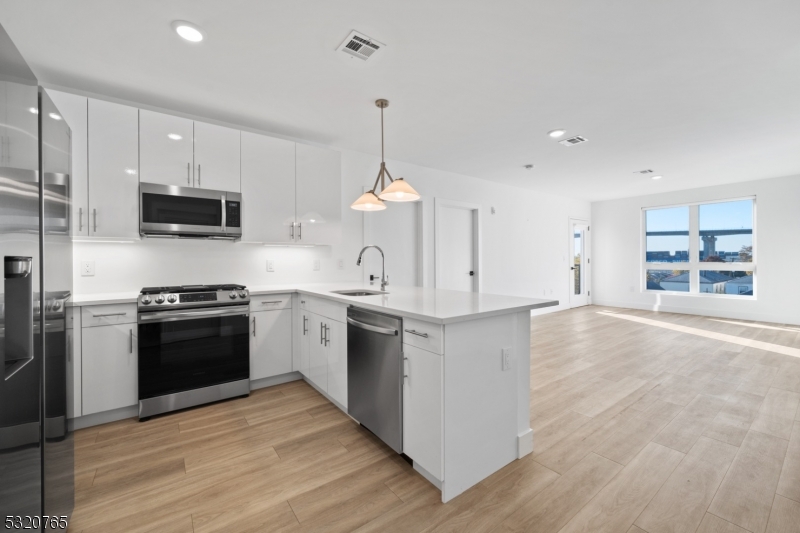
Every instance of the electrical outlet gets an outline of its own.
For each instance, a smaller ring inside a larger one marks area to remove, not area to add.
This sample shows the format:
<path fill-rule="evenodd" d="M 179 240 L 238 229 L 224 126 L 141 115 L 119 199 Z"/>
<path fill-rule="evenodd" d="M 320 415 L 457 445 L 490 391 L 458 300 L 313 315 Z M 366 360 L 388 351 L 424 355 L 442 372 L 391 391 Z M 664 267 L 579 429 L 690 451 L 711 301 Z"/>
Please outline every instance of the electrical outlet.
<path fill-rule="evenodd" d="M 315 271 L 319 271 L 320 269 L 320 259 L 314 259 L 313 262 L 313 270 Z"/>
<path fill-rule="evenodd" d="M 95 276 L 95 261 L 82 261 L 81 266 L 81 276 Z"/>
<path fill-rule="evenodd" d="M 344 263 L 343 259 L 338 259 L 338 268 L 339 270 L 343 270 L 344 268 Z"/>
<path fill-rule="evenodd" d="M 505 371 L 509 370 L 511 365 L 511 348 L 502 348 L 502 370 Z"/>
<path fill-rule="evenodd" d="M 269 259 L 267 260 L 267 264 L 266 266 L 267 272 L 274 272 L 274 266 L 275 268 L 274 261 L 275 260 Z"/>

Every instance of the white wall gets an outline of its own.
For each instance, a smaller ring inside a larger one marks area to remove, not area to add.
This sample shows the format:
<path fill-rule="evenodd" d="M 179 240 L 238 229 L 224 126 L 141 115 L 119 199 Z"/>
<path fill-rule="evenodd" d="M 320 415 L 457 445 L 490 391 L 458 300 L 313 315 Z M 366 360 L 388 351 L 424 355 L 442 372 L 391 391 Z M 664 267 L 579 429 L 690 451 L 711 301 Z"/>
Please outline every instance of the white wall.
<path fill-rule="evenodd" d="M 763 180 L 592 203 L 594 244 L 593 302 L 600 305 L 657 310 L 782 323 L 800 324 L 800 289 L 797 266 L 800 261 L 800 175 Z M 757 285 L 755 299 L 739 299 L 698 295 L 675 295 L 640 291 L 641 267 L 641 208 L 752 196 L 757 196 L 755 245 Z"/>
<path fill-rule="evenodd" d="M 144 286 L 209 283 L 241 283 L 251 286 L 299 282 L 361 281 L 362 269 L 354 264 L 363 243 L 362 216 L 381 217 L 381 212 L 364 215 L 348 207 L 366 186 L 371 187 L 380 162 L 379 157 L 355 152 L 342 151 L 343 199 L 343 242 L 338 246 L 309 248 L 275 247 L 219 241 L 146 239 L 132 243 L 75 243 L 75 293 L 81 295 L 101 293 L 136 292 Z M 589 202 L 533 192 L 470 177 L 394 161 L 386 161 L 394 177 L 406 177 L 423 196 L 422 247 L 423 285 L 433 287 L 434 255 L 433 197 L 438 197 L 481 205 L 482 233 L 482 292 L 557 299 L 567 303 L 569 281 L 567 225 L 569 216 L 590 219 Z M 417 259 L 406 254 L 398 258 L 390 254 L 391 246 L 387 246 L 387 272 L 391 279 L 404 279 L 404 275 L 392 276 L 393 271 L 404 271 Z M 383 223 L 382 229 L 371 234 L 375 244 L 380 245 L 396 237 Z M 95 277 L 80 276 L 80 261 L 95 260 Z M 266 272 L 266 259 L 275 259 L 275 273 Z M 374 266 L 379 255 L 373 251 L 367 264 Z M 313 271 L 313 261 L 321 258 L 321 271 Z M 396 231 L 417 231 L 402 224 Z M 343 259 L 344 269 L 337 269 L 339 259 Z M 497 210 L 495 216 L 489 212 L 492 206 Z M 389 204 L 389 211 L 398 206 Z"/>

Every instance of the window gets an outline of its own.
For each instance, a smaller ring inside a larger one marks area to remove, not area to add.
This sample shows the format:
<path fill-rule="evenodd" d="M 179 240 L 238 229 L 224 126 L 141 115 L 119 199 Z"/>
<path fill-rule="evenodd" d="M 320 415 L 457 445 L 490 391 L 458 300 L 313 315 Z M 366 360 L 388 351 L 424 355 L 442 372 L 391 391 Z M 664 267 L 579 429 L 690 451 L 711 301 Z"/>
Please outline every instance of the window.
<path fill-rule="evenodd" d="M 755 293 L 755 198 L 661 208 L 643 209 L 644 291 L 664 291 L 710 295 L 725 295 L 737 297 L 753 297 Z"/>

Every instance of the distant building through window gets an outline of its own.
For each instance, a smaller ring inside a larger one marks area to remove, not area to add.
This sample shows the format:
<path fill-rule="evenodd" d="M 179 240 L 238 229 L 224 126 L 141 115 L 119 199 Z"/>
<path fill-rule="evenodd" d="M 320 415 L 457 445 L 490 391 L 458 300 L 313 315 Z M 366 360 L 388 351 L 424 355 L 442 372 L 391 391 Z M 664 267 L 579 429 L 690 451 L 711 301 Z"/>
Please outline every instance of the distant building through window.
<path fill-rule="evenodd" d="M 644 209 L 643 263 L 644 285 L 646 291 L 664 291 L 688 293 L 751 296 L 755 294 L 755 258 L 754 235 L 755 198 L 661 208 Z"/>

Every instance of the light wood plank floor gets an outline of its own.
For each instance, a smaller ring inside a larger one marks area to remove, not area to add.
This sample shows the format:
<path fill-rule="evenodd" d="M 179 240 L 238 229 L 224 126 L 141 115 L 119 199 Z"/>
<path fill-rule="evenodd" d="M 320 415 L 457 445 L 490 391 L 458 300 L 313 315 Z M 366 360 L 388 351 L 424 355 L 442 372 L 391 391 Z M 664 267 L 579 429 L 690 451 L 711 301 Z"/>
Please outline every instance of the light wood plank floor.
<path fill-rule="evenodd" d="M 251 396 L 139 422 L 132 419 L 76 432 L 76 507 L 70 532 L 246 533 L 268 531 L 385 531 L 682 532 L 800 532 L 800 358 L 772 351 L 771 346 L 800 348 L 800 328 L 776 325 L 740 324 L 693 316 L 625 310 L 585 307 L 532 319 L 531 422 L 534 432 L 534 454 L 509 465 L 446 505 L 438 492 L 411 469 L 409 465 L 301 381 L 256 391 Z M 718 339 L 719 333 L 761 342 L 758 348 Z M 692 327 L 691 333 L 659 326 L 663 324 Z M 624 317 L 644 317 L 658 322 L 639 323 Z"/>

